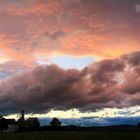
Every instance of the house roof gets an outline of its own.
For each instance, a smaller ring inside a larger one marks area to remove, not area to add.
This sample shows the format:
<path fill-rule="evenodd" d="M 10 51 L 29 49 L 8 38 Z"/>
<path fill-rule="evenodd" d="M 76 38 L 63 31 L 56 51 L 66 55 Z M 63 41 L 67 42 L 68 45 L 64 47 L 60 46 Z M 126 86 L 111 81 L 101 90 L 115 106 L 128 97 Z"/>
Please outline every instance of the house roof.
<path fill-rule="evenodd" d="M 15 124 L 15 119 L 6 119 L 7 124 Z"/>

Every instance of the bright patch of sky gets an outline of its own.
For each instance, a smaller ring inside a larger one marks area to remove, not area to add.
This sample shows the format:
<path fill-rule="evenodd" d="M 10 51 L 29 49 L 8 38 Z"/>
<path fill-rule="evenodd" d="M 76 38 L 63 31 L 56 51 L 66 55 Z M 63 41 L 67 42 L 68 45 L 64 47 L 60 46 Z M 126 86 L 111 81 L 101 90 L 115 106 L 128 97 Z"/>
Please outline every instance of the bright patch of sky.
<path fill-rule="evenodd" d="M 95 61 L 96 60 L 92 57 L 80 57 L 64 56 L 55 56 L 57 57 L 53 57 L 49 59 L 49 61 L 41 59 L 43 60 L 40 60 L 36 61 L 39 63 L 37 64 L 56 64 L 61 67 L 67 69 L 71 68 L 82 69 Z"/>
<path fill-rule="evenodd" d="M 33 117 L 44 118 L 51 118 L 55 117 L 62 118 L 74 118 L 91 117 L 105 118 L 116 117 L 136 117 L 140 116 L 140 106 L 133 106 L 135 107 L 121 108 L 123 109 L 115 108 L 103 108 L 105 109 L 98 110 L 94 112 L 81 112 L 77 109 L 71 109 L 66 111 L 58 110 L 52 110 L 45 114 L 26 114 L 26 119 L 27 118 L 33 116 Z M 19 115 L 18 114 L 15 114 L 7 116 L 7 118 L 18 118 Z M 26 113 L 26 111 L 24 112 Z"/>
<path fill-rule="evenodd" d="M 140 106 L 136 106 L 134 107 L 124 108 L 122 109 L 112 108 L 107 108 L 100 110 L 95 111 L 97 112 L 87 112 L 83 113 L 76 109 L 72 109 L 65 111 L 56 110 L 52 110 L 49 112 L 45 114 L 26 114 L 25 117 L 26 119 L 30 117 L 38 117 L 40 121 L 40 125 L 42 126 L 45 125 L 49 125 L 51 120 L 55 117 L 59 118 L 62 123 L 63 127 L 65 125 L 69 125 L 88 126 L 100 126 L 119 125 L 124 124 L 136 125 L 139 123 L 140 119 L 140 110 L 139 108 Z M 20 116 L 20 114 L 16 114 L 12 115 L 6 116 L 6 118 L 16 118 L 16 121 Z"/>

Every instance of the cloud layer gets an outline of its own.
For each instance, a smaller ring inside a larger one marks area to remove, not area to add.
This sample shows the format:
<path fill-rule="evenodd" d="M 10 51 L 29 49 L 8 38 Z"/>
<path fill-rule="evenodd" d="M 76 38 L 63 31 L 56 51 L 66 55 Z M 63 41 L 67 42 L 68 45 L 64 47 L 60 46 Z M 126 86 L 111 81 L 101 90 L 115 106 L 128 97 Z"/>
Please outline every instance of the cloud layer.
<path fill-rule="evenodd" d="M 139 44 L 140 29 L 139 10 L 140 0 L 73 0 L 28 0 L 28 2 L 24 0 L 20 1 L 14 0 L 0 0 L 0 51 L 0 62 L 7 61 L 16 61 L 25 62 L 31 64 L 35 62 L 39 59 L 41 59 L 55 55 L 64 55 L 85 56 L 90 55 L 95 56 L 101 58 L 113 58 L 118 56 L 123 53 L 135 51 L 140 51 Z"/>
<path fill-rule="evenodd" d="M 85 57 L 93 57 L 93 59 L 109 59 L 117 57 L 122 54 L 140 50 L 139 43 L 140 45 L 139 35 L 140 37 L 140 30 L 139 10 L 140 0 L 28 0 L 28 2 L 25 0 L 20 1 L 14 0 L 1 0 L 0 3 L 0 72 L 0 80 L 8 77 L 12 75 L 23 71 L 28 70 L 36 66 L 40 62 L 49 63 L 49 59 L 61 56 L 61 57 L 66 56 L 75 58 L 78 57 L 80 58 Z"/>
<path fill-rule="evenodd" d="M 55 65 L 37 66 L 37 67 L 30 71 L 19 74 L 5 80 L 1 81 L 0 86 L 0 101 L 1 103 L 0 108 L 1 112 L 9 113 L 18 112 L 22 109 L 24 109 L 29 113 L 41 113 L 46 112 L 52 109 L 57 109 L 64 110 L 74 108 L 80 109 L 82 111 L 94 110 L 107 107 L 113 108 L 114 107 L 119 107 L 119 108 L 132 106 L 139 105 L 140 101 L 140 89 L 139 85 L 140 81 L 140 52 L 135 52 L 123 55 L 117 58 L 113 59 L 108 59 L 97 62 L 94 63 L 81 70 L 71 69 L 66 70 Z"/>

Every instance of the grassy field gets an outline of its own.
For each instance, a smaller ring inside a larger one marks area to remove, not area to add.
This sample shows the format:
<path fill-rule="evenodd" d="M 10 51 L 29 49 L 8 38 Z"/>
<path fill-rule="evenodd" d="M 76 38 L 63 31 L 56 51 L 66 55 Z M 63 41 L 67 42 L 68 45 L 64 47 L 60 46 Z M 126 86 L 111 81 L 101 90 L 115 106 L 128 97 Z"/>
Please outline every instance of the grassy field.
<path fill-rule="evenodd" d="M 140 132 L 103 132 L 85 131 L 50 131 L 48 132 L 41 132 L 23 133 L 0 133 L 0 140 L 140 140 Z"/>

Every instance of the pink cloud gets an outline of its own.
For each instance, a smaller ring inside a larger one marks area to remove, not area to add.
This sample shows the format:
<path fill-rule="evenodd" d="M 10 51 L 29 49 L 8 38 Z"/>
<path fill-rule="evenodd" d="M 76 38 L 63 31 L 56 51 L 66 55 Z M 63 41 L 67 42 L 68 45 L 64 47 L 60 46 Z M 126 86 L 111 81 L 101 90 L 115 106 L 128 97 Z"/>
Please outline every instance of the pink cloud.
<path fill-rule="evenodd" d="M 0 36 L 2 35 L 1 39 L 0 48 L 7 56 L 12 61 L 17 60 L 21 62 L 26 61 L 23 63 L 30 61 L 37 62 L 35 55 L 44 53 L 43 56 L 60 55 L 89 56 L 93 56 L 101 59 L 108 58 L 114 58 L 120 56 L 121 54 L 128 53 L 134 51 L 140 51 L 139 46 L 139 17 L 136 12 L 135 5 L 139 5 L 135 0 L 129 3 L 125 0 L 123 2 L 123 4 L 118 1 L 111 0 L 111 1 L 106 0 L 104 1 L 97 0 L 93 1 L 89 0 L 75 0 L 77 1 L 69 0 L 70 1 L 64 0 L 48 0 L 50 1 L 40 0 L 42 1 L 30 0 L 29 2 L 12 0 L 13 1 L 1 1 L 0 12 L 1 10 L 0 17 L 1 22 L 0 25 Z"/>
<path fill-rule="evenodd" d="M 121 108 L 130 106 L 139 105 L 139 97 L 140 90 L 139 86 L 140 80 L 140 71 L 139 73 L 140 65 L 140 52 L 135 52 L 128 54 L 124 55 L 115 59 L 109 59 L 100 61 L 92 64 L 85 68 L 81 70 L 71 69 L 65 70 L 55 65 L 43 66 L 38 66 L 34 69 L 30 71 L 14 76 L 6 80 L 3 80 L 0 85 L 0 97 L 1 104 L 0 109 L 4 112 L 6 109 L 6 112 L 17 112 L 22 109 L 26 109 L 28 113 L 31 112 L 37 113 L 50 111 L 48 110 L 53 109 L 58 109 L 62 110 L 74 108 L 77 108 L 83 111 L 91 110 L 95 110 L 100 108 L 111 107 L 109 108 L 117 107 Z M 123 82 L 119 82 L 115 77 L 120 73 L 124 74 Z"/>

